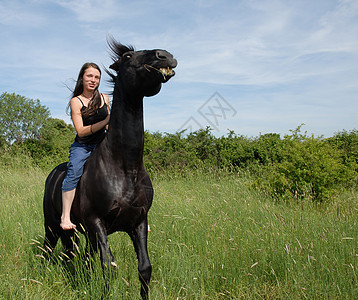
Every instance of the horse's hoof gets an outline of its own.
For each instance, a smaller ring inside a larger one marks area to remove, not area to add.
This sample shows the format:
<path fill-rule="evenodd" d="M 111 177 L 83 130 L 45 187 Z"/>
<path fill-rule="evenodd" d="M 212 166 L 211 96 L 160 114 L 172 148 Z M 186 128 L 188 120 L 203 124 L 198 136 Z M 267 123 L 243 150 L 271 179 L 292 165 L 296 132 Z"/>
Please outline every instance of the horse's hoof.
<path fill-rule="evenodd" d="M 118 267 L 116 263 L 112 261 L 111 263 L 111 267 L 112 266 L 116 268 Z"/>

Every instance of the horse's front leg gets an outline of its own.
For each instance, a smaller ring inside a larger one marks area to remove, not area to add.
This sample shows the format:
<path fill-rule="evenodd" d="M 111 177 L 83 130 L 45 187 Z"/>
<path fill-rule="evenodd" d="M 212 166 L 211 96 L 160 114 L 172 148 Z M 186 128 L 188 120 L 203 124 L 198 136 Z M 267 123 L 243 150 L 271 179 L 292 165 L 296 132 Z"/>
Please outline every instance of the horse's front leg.
<path fill-rule="evenodd" d="M 103 269 L 104 270 L 111 265 L 116 266 L 112 253 L 108 245 L 108 241 L 106 229 L 104 225 L 100 219 L 96 217 L 88 218 L 87 222 L 88 234 L 89 240 L 93 250 L 96 251 L 99 247 L 101 261 Z"/>
<path fill-rule="evenodd" d="M 148 299 L 148 294 L 150 278 L 151 278 L 152 268 L 148 254 L 147 245 L 148 226 L 147 219 L 145 219 L 129 234 L 133 242 L 134 247 L 137 255 L 138 263 L 138 267 L 139 277 L 141 284 L 141 295 L 142 299 Z"/>

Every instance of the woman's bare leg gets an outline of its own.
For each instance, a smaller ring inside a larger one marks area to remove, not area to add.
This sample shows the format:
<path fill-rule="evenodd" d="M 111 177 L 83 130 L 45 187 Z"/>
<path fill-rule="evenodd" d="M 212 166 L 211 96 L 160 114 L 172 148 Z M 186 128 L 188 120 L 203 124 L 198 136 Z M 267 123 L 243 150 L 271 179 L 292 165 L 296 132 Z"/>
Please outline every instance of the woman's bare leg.
<path fill-rule="evenodd" d="M 71 208 L 72 204 L 75 194 L 76 189 L 74 189 L 70 191 L 62 191 L 62 210 L 61 221 L 60 225 L 63 230 L 70 230 L 75 228 L 76 226 L 71 222 L 70 217 Z"/>

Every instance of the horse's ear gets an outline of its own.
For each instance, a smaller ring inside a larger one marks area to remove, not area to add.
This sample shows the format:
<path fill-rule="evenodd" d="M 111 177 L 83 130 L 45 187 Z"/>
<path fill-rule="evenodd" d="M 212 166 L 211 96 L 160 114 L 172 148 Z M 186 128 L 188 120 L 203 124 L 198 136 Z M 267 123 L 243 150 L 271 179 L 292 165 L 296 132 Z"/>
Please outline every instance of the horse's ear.
<path fill-rule="evenodd" d="M 114 70 L 118 72 L 119 70 L 120 63 L 120 59 L 119 59 L 111 65 L 110 66 L 109 68 Z"/>

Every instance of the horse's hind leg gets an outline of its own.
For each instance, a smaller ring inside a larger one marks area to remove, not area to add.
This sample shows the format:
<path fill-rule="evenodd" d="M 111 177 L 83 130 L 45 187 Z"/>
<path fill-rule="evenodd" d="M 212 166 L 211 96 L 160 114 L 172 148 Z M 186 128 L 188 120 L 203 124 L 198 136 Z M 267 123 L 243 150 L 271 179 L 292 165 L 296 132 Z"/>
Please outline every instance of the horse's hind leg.
<path fill-rule="evenodd" d="M 74 229 L 70 230 L 62 230 L 61 236 L 61 240 L 63 245 L 65 249 L 65 254 L 66 258 L 71 259 L 75 256 L 74 249 L 74 244 L 77 243 L 78 243 L 79 239 L 77 234 L 76 234 Z"/>
<path fill-rule="evenodd" d="M 57 230 L 46 224 L 45 227 L 45 231 L 44 248 L 47 252 L 47 253 L 51 254 L 57 243 L 60 236 L 59 232 Z"/>

